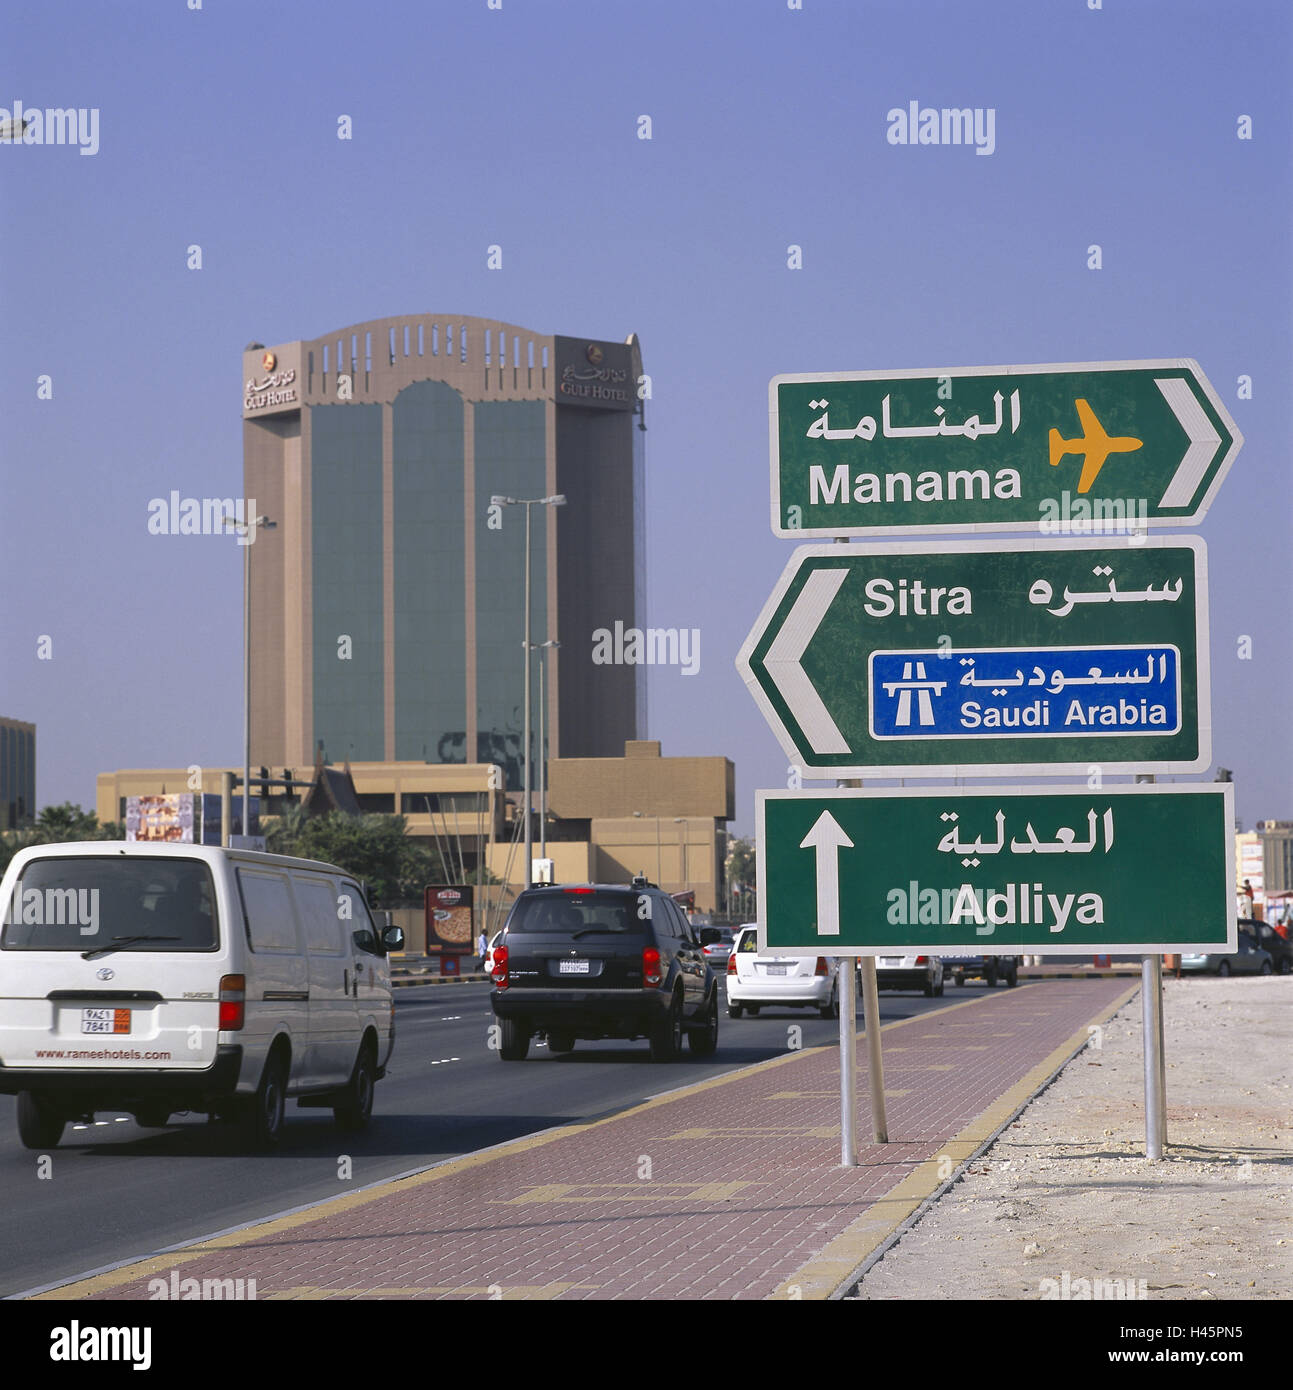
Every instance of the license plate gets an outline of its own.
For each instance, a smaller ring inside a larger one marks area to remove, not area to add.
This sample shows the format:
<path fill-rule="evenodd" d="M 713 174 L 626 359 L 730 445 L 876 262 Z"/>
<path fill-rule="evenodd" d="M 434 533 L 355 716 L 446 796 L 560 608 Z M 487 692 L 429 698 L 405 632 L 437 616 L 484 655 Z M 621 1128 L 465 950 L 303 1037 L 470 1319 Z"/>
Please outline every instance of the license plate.
<path fill-rule="evenodd" d="M 901 965 L 902 958 L 892 957 L 880 958 L 880 965 L 888 967 L 896 967 Z"/>
<path fill-rule="evenodd" d="M 560 960 L 559 965 L 559 974 L 567 975 L 576 974 L 585 975 L 589 973 L 590 963 L 586 960 Z"/>
<path fill-rule="evenodd" d="M 788 969 L 787 965 L 782 964 L 771 964 L 765 967 L 766 974 L 771 975 L 786 976 Z"/>
<path fill-rule="evenodd" d="M 81 1032 L 87 1035 L 100 1035 L 129 1034 L 131 1026 L 131 1009 L 94 1008 L 83 1008 Z"/>

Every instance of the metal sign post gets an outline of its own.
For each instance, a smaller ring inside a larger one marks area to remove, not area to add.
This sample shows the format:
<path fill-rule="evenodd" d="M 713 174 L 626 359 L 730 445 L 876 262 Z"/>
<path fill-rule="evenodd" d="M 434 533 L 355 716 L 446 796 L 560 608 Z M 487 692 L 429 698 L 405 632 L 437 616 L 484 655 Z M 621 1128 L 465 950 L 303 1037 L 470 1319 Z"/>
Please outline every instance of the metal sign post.
<path fill-rule="evenodd" d="M 855 1030 L 856 996 L 852 963 L 850 958 L 840 958 L 839 963 L 839 997 L 840 1011 L 839 1028 L 841 1107 L 841 1166 L 854 1167 L 858 1166 L 856 1136 L 856 1047 Z"/>
<path fill-rule="evenodd" d="M 1161 956 L 1147 955 L 1142 958 L 1142 1022 L 1144 1057 L 1144 1082 L 1146 1137 L 1146 1157 L 1151 1160 L 1161 1160 L 1165 1138 L 1165 1108 L 1161 986 Z"/>
<path fill-rule="evenodd" d="M 865 1031 L 868 1054 L 868 1066 L 872 1108 L 873 1138 L 875 1143 L 888 1143 L 885 1104 L 877 977 L 874 956 L 860 958 Z"/>

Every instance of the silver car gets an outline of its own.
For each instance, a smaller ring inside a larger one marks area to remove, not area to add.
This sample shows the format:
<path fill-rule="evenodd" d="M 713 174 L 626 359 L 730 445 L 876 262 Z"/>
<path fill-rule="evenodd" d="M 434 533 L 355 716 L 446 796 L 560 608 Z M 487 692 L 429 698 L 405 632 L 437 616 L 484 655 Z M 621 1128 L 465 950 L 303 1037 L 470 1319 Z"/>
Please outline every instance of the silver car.
<path fill-rule="evenodd" d="M 1241 928 L 1237 934 L 1237 951 L 1229 953 L 1182 954 L 1180 966 L 1182 973 L 1215 973 L 1222 977 L 1234 974 L 1272 974 L 1274 969 L 1271 954 L 1259 946 L 1255 937 L 1251 932 Z"/>

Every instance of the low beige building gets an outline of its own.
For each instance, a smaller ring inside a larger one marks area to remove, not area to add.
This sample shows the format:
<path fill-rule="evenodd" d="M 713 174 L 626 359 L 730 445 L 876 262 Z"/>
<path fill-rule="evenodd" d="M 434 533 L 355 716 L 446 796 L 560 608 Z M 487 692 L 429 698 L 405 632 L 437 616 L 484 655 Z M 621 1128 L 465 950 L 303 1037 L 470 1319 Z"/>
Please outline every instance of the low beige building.
<path fill-rule="evenodd" d="M 533 856 L 551 860 L 553 882 L 623 882 L 640 873 L 670 893 L 692 892 L 697 913 L 717 911 L 724 897 L 722 872 L 727 823 L 735 813 L 734 765 L 726 757 L 662 757 L 659 741 L 629 741 L 621 758 L 552 759 L 548 764 L 547 834 L 545 846 L 536 791 Z M 496 765 L 356 762 L 348 766 L 360 812 L 405 815 L 409 834 L 439 850 L 447 863 L 461 864 L 469 875 L 483 863 L 501 887 L 481 889 L 479 903 L 488 906 L 488 927 L 499 925 L 502 912 L 526 881 L 520 794 L 502 790 L 501 770 Z M 241 768 L 122 769 L 98 774 L 96 810 L 101 821 L 125 821 L 127 797 L 192 791 L 220 795 L 226 771 L 241 779 Z M 313 770 L 267 769 L 273 778 L 307 782 Z M 271 811 L 284 791 L 270 790 Z M 259 768 L 252 768 L 252 793 L 256 795 Z"/>

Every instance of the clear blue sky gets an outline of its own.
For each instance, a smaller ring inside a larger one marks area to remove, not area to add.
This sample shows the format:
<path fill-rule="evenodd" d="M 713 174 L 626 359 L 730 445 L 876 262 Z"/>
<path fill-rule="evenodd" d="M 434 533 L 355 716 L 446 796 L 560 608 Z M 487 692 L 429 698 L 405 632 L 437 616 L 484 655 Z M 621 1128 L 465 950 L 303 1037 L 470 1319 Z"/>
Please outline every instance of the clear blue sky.
<path fill-rule="evenodd" d="M 0 380 L 4 582 L 0 619 L 0 713 L 38 723 L 38 801 L 93 803 L 97 770 L 237 761 L 241 736 L 241 551 L 227 538 L 149 536 L 146 504 L 156 495 L 225 496 L 241 492 L 240 351 L 395 313 L 448 312 L 493 316 L 541 331 L 619 339 L 638 332 L 653 386 L 648 443 L 649 623 L 701 630 L 701 671 L 651 670 L 649 731 L 669 754 L 725 754 L 737 764 L 738 830 L 751 830 L 754 789 L 786 785 L 786 760 L 738 678 L 732 660 L 793 548 L 769 530 L 767 384 L 775 373 L 1171 357 L 1197 357 L 1247 441 L 1200 532 L 1210 545 L 1215 762 L 1235 770 L 1240 819 L 1293 816 L 1290 421 L 1293 8 L 1283 0 L 1109 0 L 1095 11 L 1083 0 L 802 0 L 679 0 L 452 0 L 348 5 L 230 0 L 71 0 L 6 15 L 0 106 L 98 108 L 99 151 L 0 144 L 0 313 L 8 362 Z M 910 103 L 995 111 L 995 149 L 890 145 L 886 112 Z M 488 245 L 503 247 L 503 269 L 486 269 Z M 1090 244 L 1102 246 L 1103 269 L 1086 268 Z M 202 270 L 186 268 L 189 245 L 202 246 Z"/>

